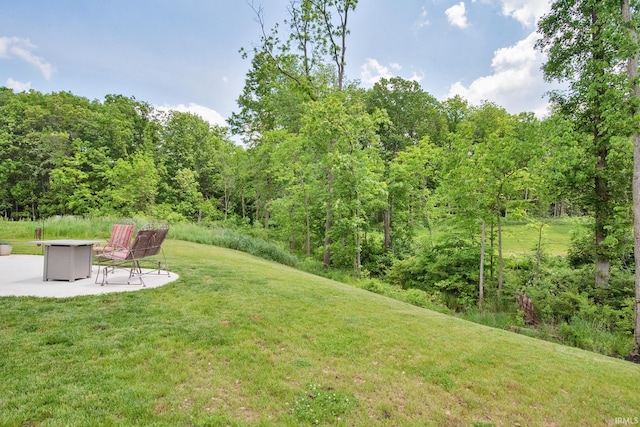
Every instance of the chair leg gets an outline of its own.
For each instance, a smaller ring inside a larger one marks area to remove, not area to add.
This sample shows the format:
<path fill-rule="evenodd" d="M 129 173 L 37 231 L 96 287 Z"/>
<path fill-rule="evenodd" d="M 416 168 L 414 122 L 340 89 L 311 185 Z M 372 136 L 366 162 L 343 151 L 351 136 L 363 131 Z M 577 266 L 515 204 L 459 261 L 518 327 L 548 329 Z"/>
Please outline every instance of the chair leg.
<path fill-rule="evenodd" d="M 132 277 L 135 276 L 140 280 L 140 285 L 141 283 L 142 287 L 146 287 L 146 285 L 142 277 L 143 273 L 138 260 L 133 260 L 132 263 L 129 273 L 127 284 L 130 285 Z"/>
<path fill-rule="evenodd" d="M 104 266 L 103 269 L 103 276 L 101 284 L 101 286 L 104 286 L 106 284 L 108 284 L 108 266 Z"/>

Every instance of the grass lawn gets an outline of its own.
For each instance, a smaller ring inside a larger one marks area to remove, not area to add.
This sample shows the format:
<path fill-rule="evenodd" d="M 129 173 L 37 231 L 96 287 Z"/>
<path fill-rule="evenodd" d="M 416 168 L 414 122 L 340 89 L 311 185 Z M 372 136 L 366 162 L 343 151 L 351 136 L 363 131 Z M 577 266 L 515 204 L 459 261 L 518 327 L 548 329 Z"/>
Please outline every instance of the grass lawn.
<path fill-rule="evenodd" d="M 640 417 L 640 365 L 483 326 L 420 308 L 228 249 L 169 240 L 165 248 L 169 263 L 181 278 L 165 287 L 136 292 L 60 299 L 0 297 L 0 426 L 44 425 L 49 426 L 89 425 L 192 426 L 294 426 L 314 423 L 351 426 L 445 425 L 614 425 L 616 418 Z"/>
<path fill-rule="evenodd" d="M 503 227 L 503 241 L 504 249 L 507 254 L 529 254 L 534 252 L 538 241 L 539 231 L 539 225 L 531 224 L 508 224 Z M 550 222 L 543 227 L 541 243 L 544 251 L 549 254 L 554 255 L 566 255 L 570 242 L 571 232 L 580 226 L 579 222 L 568 219 L 561 219 Z"/>
<path fill-rule="evenodd" d="M 539 224 L 510 223 L 508 222 L 502 226 L 503 234 L 503 246 L 504 254 L 508 256 L 513 255 L 532 254 L 535 252 L 539 235 Z M 571 241 L 570 237 L 573 230 L 579 227 L 583 226 L 584 221 L 579 218 L 559 218 L 551 221 L 544 225 L 542 233 L 541 244 L 544 252 L 551 255 L 566 255 Z M 426 228 L 418 232 L 417 236 L 420 240 L 424 239 L 437 238 L 444 230 L 435 229 L 432 234 Z M 494 245 L 497 252 L 497 236 Z M 487 237 L 489 234 L 489 229 L 487 229 Z"/>

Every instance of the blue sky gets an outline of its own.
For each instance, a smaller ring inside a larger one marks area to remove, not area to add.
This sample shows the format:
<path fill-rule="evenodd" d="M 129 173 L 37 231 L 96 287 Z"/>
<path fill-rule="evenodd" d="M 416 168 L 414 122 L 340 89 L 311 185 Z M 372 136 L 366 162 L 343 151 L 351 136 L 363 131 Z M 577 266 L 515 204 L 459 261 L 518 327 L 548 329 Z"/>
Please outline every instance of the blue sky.
<path fill-rule="evenodd" d="M 224 124 L 224 119 L 237 109 L 236 100 L 242 89 L 251 60 L 240 58 L 239 48 L 250 48 L 259 41 L 260 28 L 246 0 L 116 0 L 102 1 L 80 0 L 0 0 L 0 84 L 16 91 L 33 89 L 42 92 L 69 91 L 76 95 L 101 100 L 108 94 L 131 96 L 159 107 L 194 112 L 213 123 Z M 350 19 L 351 32 L 347 44 L 347 79 L 360 81 L 363 87 L 371 87 L 379 78 L 396 76 L 419 81 L 423 89 L 442 100 L 457 93 L 475 104 L 488 99 L 514 113 L 531 110 L 542 117 L 548 105 L 544 93 L 551 88 L 544 82 L 539 69 L 544 58 L 534 50 L 536 20 L 549 10 L 551 0 L 361 0 Z M 253 0 L 263 7 L 268 28 L 285 18 L 289 0 Z"/>

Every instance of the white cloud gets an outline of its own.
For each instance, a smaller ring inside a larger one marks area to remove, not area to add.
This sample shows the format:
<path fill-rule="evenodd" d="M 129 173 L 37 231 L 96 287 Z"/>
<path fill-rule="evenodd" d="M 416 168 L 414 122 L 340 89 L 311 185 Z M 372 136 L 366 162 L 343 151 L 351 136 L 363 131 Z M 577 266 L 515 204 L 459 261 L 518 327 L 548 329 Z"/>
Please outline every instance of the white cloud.
<path fill-rule="evenodd" d="M 166 112 L 175 111 L 195 114 L 212 125 L 227 126 L 226 119 L 221 114 L 214 110 L 204 106 L 193 103 L 189 103 L 188 105 L 182 104 L 171 106 L 166 104 L 162 106 L 155 106 L 156 109 Z"/>
<path fill-rule="evenodd" d="M 43 76 L 46 80 L 50 79 L 53 72 L 53 68 L 51 64 L 46 61 L 41 57 L 35 55 L 32 51 L 36 49 L 36 46 L 31 43 L 28 39 L 23 39 L 16 37 L 0 37 L 0 58 L 4 58 L 8 59 L 17 58 L 22 60 L 34 66 Z"/>
<path fill-rule="evenodd" d="M 420 73 L 419 75 L 417 72 L 412 72 L 414 73 L 410 76 L 412 77 L 407 78 L 407 80 L 414 81 L 419 83 L 420 82 L 424 79 L 424 74 Z"/>
<path fill-rule="evenodd" d="M 393 77 L 399 76 L 402 69 L 401 65 L 397 63 L 392 63 L 387 66 L 381 64 L 375 59 L 367 58 L 366 62 L 361 67 L 361 81 L 366 87 L 371 87 L 383 78 L 389 79 Z M 415 71 L 412 76 L 407 80 L 413 80 L 419 82 L 425 77 L 418 74 Z"/>
<path fill-rule="evenodd" d="M 427 8 L 423 7 L 414 25 L 415 30 L 418 30 L 426 26 L 430 25 L 430 22 L 428 18 L 428 13 Z"/>
<path fill-rule="evenodd" d="M 550 10 L 551 2 L 550 0 L 500 0 L 502 7 L 502 12 L 504 15 L 512 17 L 527 27 L 534 26 L 539 18 Z"/>
<path fill-rule="evenodd" d="M 544 60 L 542 54 L 536 51 L 534 46 L 538 36 L 534 31 L 525 39 L 510 47 L 502 48 L 495 51 L 492 63 L 493 74 L 477 78 L 466 87 L 460 80 L 450 87 L 448 98 L 458 94 L 473 104 L 479 104 L 484 101 L 490 101 L 502 106 L 512 113 L 527 111 L 532 111 L 540 117 L 546 113 L 548 102 L 541 97 L 546 90 L 540 68 Z M 539 94 L 538 102 L 534 100 L 537 94 Z"/>
<path fill-rule="evenodd" d="M 449 8 L 445 12 L 449 23 L 460 28 L 468 28 L 468 23 L 466 15 L 466 11 L 464 2 L 460 2 L 460 3 Z"/>
<path fill-rule="evenodd" d="M 25 92 L 30 90 L 31 88 L 31 82 L 21 82 L 11 79 L 13 78 L 8 78 L 5 84 L 6 87 L 11 89 L 16 92 Z"/>
<path fill-rule="evenodd" d="M 390 67 L 395 70 L 399 71 L 401 67 L 397 64 L 392 64 L 392 66 L 388 67 L 381 64 L 375 59 L 367 58 L 365 63 L 361 67 L 361 81 L 367 86 L 372 86 L 382 78 L 386 78 L 388 79 L 394 76 L 390 69 Z"/>

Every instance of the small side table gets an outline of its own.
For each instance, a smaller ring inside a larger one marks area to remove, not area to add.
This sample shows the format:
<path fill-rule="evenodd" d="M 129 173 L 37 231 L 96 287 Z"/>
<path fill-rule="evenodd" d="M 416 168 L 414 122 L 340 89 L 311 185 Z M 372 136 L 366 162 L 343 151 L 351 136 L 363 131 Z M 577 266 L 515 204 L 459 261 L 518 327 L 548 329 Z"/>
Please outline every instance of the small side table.
<path fill-rule="evenodd" d="M 62 240 L 42 240 L 31 242 L 44 246 L 44 260 L 43 281 L 58 280 L 73 282 L 77 279 L 90 278 L 92 274 L 92 245 L 102 242 L 99 240 Z"/>

